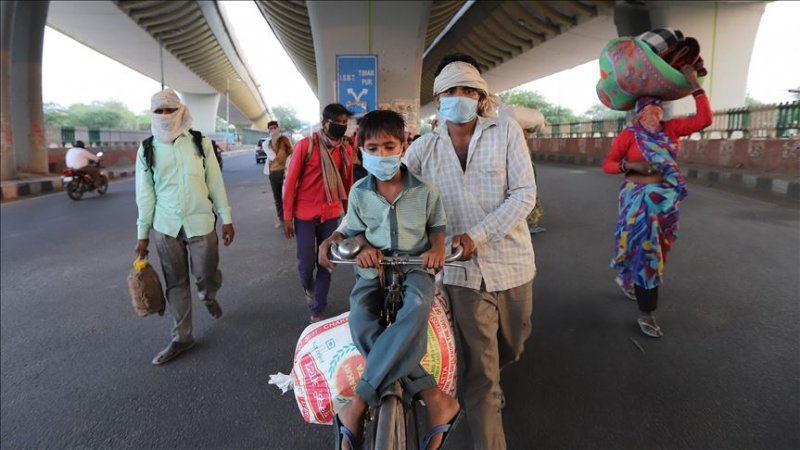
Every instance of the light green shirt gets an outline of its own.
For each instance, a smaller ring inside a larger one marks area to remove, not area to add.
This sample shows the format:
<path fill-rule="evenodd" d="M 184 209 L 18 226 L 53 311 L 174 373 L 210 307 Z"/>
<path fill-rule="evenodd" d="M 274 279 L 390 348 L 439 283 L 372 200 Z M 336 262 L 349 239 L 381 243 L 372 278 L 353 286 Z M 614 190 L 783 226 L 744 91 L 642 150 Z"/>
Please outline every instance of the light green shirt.
<path fill-rule="evenodd" d="M 148 239 L 151 227 L 162 234 L 176 237 L 182 227 L 187 237 L 202 236 L 212 232 L 215 223 L 214 210 L 220 218 L 223 224 L 232 224 L 232 217 L 220 168 L 209 138 L 204 136 L 202 141 L 205 158 L 201 158 L 190 133 L 186 131 L 170 144 L 162 143 L 153 138 L 154 152 L 154 163 L 152 172 L 147 168 L 142 145 L 138 149 L 136 159 L 136 201 L 138 209 L 137 236 L 139 240 Z"/>
<path fill-rule="evenodd" d="M 445 232 L 446 221 L 444 208 L 438 192 L 435 187 L 409 172 L 406 167 L 401 166 L 405 186 L 394 202 L 390 203 L 377 192 L 375 177 L 370 175 L 359 180 L 350 191 L 346 218 L 347 234 L 353 236 L 363 233 L 371 246 L 387 253 L 394 253 L 417 256 L 430 248 L 428 232 Z M 378 274 L 374 269 L 364 269 L 358 268 L 356 273 L 369 280 Z"/>

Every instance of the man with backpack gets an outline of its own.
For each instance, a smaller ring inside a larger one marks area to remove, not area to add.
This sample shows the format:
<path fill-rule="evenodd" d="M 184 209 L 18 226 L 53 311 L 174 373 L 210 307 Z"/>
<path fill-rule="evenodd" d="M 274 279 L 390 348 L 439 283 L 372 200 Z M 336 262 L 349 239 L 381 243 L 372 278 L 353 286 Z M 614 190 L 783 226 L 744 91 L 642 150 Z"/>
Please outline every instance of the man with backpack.
<path fill-rule="evenodd" d="M 219 257 L 216 224 L 217 216 L 222 222 L 222 236 L 225 247 L 230 245 L 234 238 L 231 211 L 220 169 L 210 139 L 191 129 L 192 119 L 187 107 L 181 103 L 176 91 L 168 88 L 153 95 L 151 102 L 153 136 L 145 140 L 137 151 L 136 164 L 136 200 L 138 211 L 136 252 L 139 258 L 147 258 L 149 237 L 152 230 L 166 286 L 166 298 L 169 310 L 174 320 L 171 343 L 152 360 L 153 364 L 160 365 L 173 359 L 193 346 L 191 293 L 189 278 L 189 267 L 195 279 L 199 298 L 214 318 L 221 318 L 222 310 L 216 297 L 222 282 L 222 275 L 218 268 Z"/>
<path fill-rule="evenodd" d="M 296 145 L 286 174 L 283 198 L 284 233 L 287 239 L 297 236 L 298 271 L 307 304 L 311 312 L 310 322 L 314 323 L 323 319 L 331 277 L 330 272 L 317 264 L 317 249 L 320 243 L 329 237 L 339 224 L 339 220 L 346 211 L 346 203 L 353 178 L 353 150 L 345 135 L 349 118 L 353 115 L 340 103 L 326 105 L 322 113 L 321 130 L 299 141 Z"/>

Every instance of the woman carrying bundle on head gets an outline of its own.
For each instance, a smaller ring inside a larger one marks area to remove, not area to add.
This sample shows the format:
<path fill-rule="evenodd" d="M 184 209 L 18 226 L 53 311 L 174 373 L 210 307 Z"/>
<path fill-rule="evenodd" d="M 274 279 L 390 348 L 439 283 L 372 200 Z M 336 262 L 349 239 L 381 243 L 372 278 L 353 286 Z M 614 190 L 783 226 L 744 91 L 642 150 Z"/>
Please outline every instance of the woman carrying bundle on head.
<path fill-rule="evenodd" d="M 678 205 L 687 195 L 686 181 L 676 161 L 678 154 L 680 138 L 702 130 L 712 123 L 712 113 L 709 101 L 698 80 L 696 69 L 687 64 L 681 70 L 693 88 L 692 94 L 696 103 L 696 115 L 662 122 L 663 112 L 660 99 L 656 97 L 639 97 L 636 101 L 636 120 L 617 136 L 603 164 L 604 172 L 610 174 L 624 174 L 625 178 L 620 190 L 618 220 L 615 233 L 615 249 L 610 265 L 620 273 L 615 280 L 627 297 L 637 301 L 640 311 L 638 323 L 642 332 L 647 336 L 659 337 L 663 335 L 654 315 L 658 300 L 658 287 L 662 282 L 666 257 L 677 236 L 679 214 Z"/>

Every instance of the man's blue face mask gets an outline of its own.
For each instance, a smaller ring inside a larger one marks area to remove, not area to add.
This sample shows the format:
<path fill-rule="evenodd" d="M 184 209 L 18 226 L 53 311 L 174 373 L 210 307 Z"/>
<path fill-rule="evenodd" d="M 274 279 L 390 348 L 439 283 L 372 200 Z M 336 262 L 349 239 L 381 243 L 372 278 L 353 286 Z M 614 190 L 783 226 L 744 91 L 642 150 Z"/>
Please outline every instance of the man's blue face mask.
<path fill-rule="evenodd" d="M 451 96 L 447 97 L 443 96 L 439 100 L 440 104 L 439 109 L 439 115 L 447 121 L 452 123 L 461 124 L 469 122 L 475 118 L 477 114 L 478 100 L 472 98 L 459 96 Z"/>

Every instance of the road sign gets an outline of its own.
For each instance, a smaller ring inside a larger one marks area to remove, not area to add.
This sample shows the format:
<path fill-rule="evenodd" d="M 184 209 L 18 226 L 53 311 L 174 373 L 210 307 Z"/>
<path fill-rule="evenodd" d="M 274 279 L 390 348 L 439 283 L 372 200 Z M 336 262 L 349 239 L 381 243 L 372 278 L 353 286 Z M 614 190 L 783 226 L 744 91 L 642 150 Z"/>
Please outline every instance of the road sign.
<path fill-rule="evenodd" d="M 337 101 L 343 105 L 357 117 L 361 117 L 368 112 L 377 109 L 378 87 L 378 55 L 337 55 Z"/>

